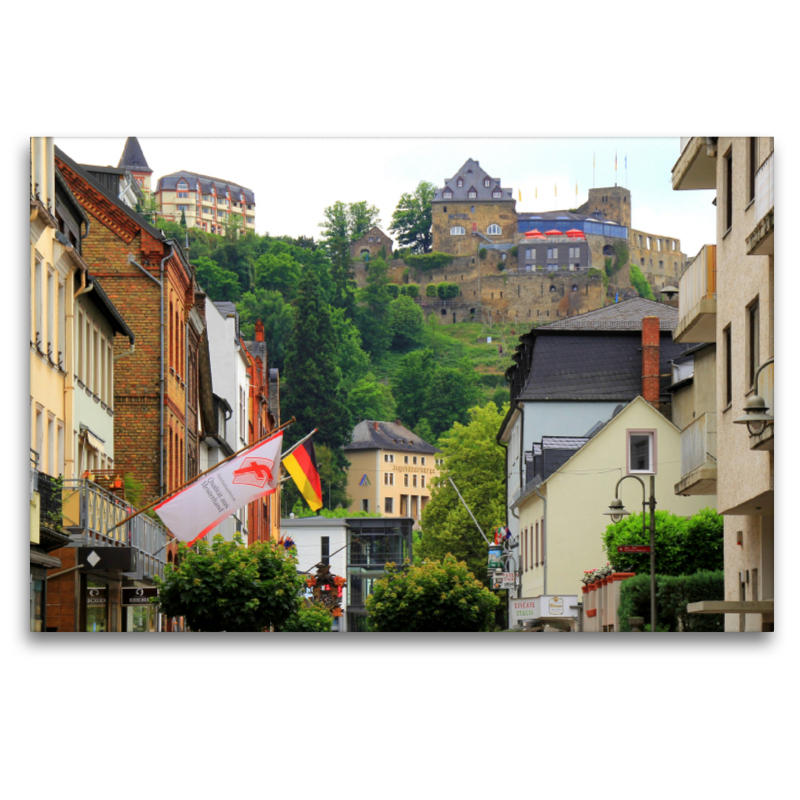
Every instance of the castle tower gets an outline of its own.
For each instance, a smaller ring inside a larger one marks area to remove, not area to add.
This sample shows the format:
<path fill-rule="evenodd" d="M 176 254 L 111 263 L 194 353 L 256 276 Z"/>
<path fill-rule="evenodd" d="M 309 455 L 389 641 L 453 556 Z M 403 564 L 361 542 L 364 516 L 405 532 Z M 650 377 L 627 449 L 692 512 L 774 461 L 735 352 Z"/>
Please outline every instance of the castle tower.
<path fill-rule="evenodd" d="M 577 213 L 589 215 L 598 210 L 602 213 L 603 218 L 611 220 L 630 229 L 631 223 L 631 195 L 628 189 L 619 186 L 615 187 L 589 189 L 588 201 L 577 209 Z"/>
<path fill-rule="evenodd" d="M 152 171 L 147 163 L 140 145 L 136 137 L 128 137 L 121 157 L 117 168 L 124 168 L 131 172 L 134 177 L 143 191 L 149 195 L 151 191 L 151 179 Z"/>

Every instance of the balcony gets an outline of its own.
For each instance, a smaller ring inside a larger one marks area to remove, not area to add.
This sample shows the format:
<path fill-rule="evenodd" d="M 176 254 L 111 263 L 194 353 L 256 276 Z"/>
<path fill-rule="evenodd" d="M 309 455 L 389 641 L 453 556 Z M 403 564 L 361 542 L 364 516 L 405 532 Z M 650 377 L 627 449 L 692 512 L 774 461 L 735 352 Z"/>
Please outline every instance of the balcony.
<path fill-rule="evenodd" d="M 681 139 L 681 153 L 672 171 L 672 180 L 673 190 L 716 189 L 716 140 L 709 141 L 709 137 L 689 137 Z"/>
<path fill-rule="evenodd" d="M 757 394 L 764 399 L 770 415 L 775 416 L 774 401 L 775 396 L 774 389 L 774 362 L 763 368 L 758 378 Z M 759 451 L 764 450 L 774 450 L 774 424 L 768 424 L 762 433 L 754 435 L 750 434 L 750 449 Z"/>
<path fill-rule="evenodd" d="M 680 343 L 691 343 L 712 342 L 716 341 L 716 245 L 705 245 L 687 267 L 679 280 L 679 322 L 673 333 L 674 341 Z"/>
<path fill-rule="evenodd" d="M 163 526 L 147 516 L 141 515 L 118 527 L 114 526 L 135 511 L 127 502 L 93 482 L 85 479 L 64 480 L 62 495 L 63 499 L 63 523 L 65 531 L 69 532 L 72 546 L 109 546 L 130 547 L 137 551 L 137 556 L 132 562 L 137 565 L 135 571 L 123 573 L 127 577 L 133 579 L 147 578 L 156 575 L 163 577 L 166 555 L 167 532 Z"/>
<path fill-rule="evenodd" d="M 675 487 L 675 494 L 684 496 L 695 495 L 715 495 L 717 490 L 716 429 L 716 412 L 706 412 L 695 420 L 681 432 L 681 480 Z"/>
<path fill-rule="evenodd" d="M 747 255 L 774 255 L 774 153 L 771 153 L 755 175 L 755 217 L 757 223 L 753 231 L 747 238 Z"/>

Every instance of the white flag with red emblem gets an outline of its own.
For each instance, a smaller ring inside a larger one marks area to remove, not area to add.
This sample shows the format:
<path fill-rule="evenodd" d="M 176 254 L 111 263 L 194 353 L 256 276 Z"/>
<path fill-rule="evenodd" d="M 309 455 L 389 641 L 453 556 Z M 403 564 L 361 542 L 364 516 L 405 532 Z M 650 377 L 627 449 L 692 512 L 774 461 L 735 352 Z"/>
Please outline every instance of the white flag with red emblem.
<path fill-rule="evenodd" d="M 203 476 L 154 508 L 163 522 L 178 539 L 190 544 L 210 531 L 239 508 L 275 491 L 280 480 L 280 461 L 283 436 L 282 432 L 243 451 L 233 458 Z"/>

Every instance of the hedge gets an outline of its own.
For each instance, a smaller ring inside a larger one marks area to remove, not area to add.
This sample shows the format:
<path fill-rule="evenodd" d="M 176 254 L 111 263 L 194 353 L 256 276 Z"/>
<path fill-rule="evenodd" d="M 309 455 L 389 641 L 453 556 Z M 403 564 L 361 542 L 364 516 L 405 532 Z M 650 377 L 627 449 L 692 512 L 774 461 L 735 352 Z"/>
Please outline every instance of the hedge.
<path fill-rule="evenodd" d="M 437 284 L 430 283 L 426 285 L 425 296 L 429 298 L 437 298 Z"/>
<path fill-rule="evenodd" d="M 387 289 L 391 297 L 394 299 L 398 297 L 400 293 L 400 287 L 398 284 L 390 283 L 387 285 Z"/>
<path fill-rule="evenodd" d="M 442 300 L 452 299 L 459 296 L 460 292 L 460 288 L 459 284 L 451 282 L 442 282 L 437 285 L 437 295 Z"/>
<path fill-rule="evenodd" d="M 408 296 L 412 298 L 418 298 L 420 295 L 420 290 L 418 284 L 409 283 L 401 286 L 400 290 L 400 294 Z"/>
<path fill-rule="evenodd" d="M 687 604 L 704 600 L 724 600 L 724 570 L 714 571 L 699 571 L 691 575 L 674 576 L 656 575 L 656 602 L 657 626 L 660 631 L 665 627 L 670 631 L 699 632 L 722 632 L 724 628 L 724 614 L 689 614 L 686 610 Z M 646 625 L 650 623 L 650 574 L 639 574 L 634 577 L 623 581 L 620 588 L 620 604 L 618 610 L 621 631 L 630 631 L 629 617 L 643 617 Z"/>
<path fill-rule="evenodd" d="M 442 268 L 448 266 L 456 256 L 439 252 L 432 252 L 425 254 L 404 255 L 403 260 L 407 265 L 423 271 L 429 271 Z"/>

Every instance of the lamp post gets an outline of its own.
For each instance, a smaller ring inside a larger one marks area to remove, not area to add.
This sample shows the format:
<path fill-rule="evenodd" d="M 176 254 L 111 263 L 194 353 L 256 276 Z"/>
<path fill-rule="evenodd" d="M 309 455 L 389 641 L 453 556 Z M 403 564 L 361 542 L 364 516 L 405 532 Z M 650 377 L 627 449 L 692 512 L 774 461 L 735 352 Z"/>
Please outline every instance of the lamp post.
<path fill-rule="evenodd" d="M 609 505 L 609 510 L 603 514 L 611 517 L 612 522 L 617 523 L 625 516 L 631 514 L 624 507 L 619 495 L 620 484 L 627 478 L 634 478 L 640 483 L 643 493 L 643 531 L 646 535 L 647 528 L 645 516 L 648 504 L 650 509 L 650 567 L 651 601 L 651 632 L 657 632 L 656 623 L 655 546 L 655 510 L 656 506 L 655 491 L 655 475 L 650 475 L 650 493 L 649 502 L 646 498 L 646 488 L 643 480 L 636 475 L 626 475 L 618 480 L 615 489 L 615 496 Z"/>
<path fill-rule="evenodd" d="M 767 424 L 774 424 L 774 417 L 768 413 L 769 409 L 761 395 L 755 394 L 747 400 L 743 415 L 733 420 L 734 424 L 746 424 L 750 435 L 759 435 L 765 431 Z M 774 358 L 770 358 L 762 364 L 761 364 L 756 372 L 753 383 L 757 390 L 759 376 L 762 370 L 770 364 L 774 363 Z"/>

